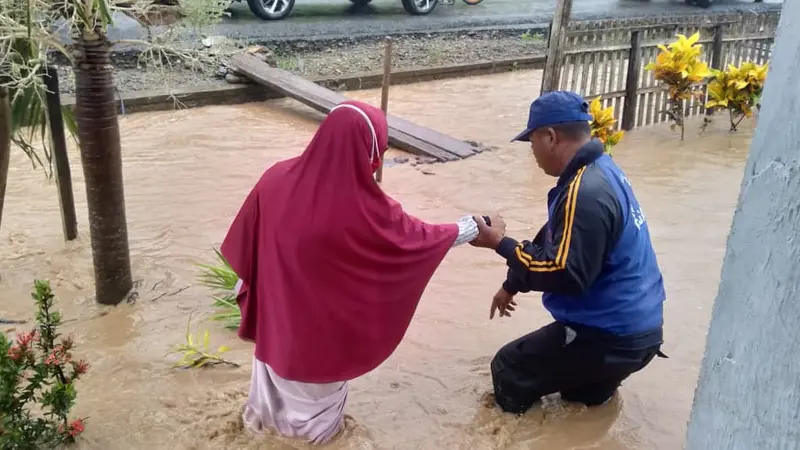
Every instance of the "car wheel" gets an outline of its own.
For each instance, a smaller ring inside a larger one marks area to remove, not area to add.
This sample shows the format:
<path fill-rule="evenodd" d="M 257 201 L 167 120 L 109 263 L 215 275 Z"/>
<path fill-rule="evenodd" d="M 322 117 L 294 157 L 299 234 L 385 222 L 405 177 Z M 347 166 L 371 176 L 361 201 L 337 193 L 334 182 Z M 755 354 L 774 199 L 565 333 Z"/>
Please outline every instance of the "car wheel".
<path fill-rule="evenodd" d="M 433 11 L 438 4 L 438 0 L 402 0 L 403 7 L 409 14 L 416 15 L 426 15 Z"/>
<path fill-rule="evenodd" d="M 289 15 L 293 8 L 295 0 L 246 0 L 251 11 L 258 17 L 264 20 L 279 20 L 284 18 Z"/>

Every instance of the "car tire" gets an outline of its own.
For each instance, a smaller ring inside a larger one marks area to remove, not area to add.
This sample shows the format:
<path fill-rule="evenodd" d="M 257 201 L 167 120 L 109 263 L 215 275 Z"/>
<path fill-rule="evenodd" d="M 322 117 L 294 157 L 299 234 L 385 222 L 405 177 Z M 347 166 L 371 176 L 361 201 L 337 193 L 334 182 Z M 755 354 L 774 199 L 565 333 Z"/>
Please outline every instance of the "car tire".
<path fill-rule="evenodd" d="M 402 0 L 403 7 L 409 14 L 414 15 L 426 15 L 433 11 L 436 7 L 438 3 L 438 0 Z"/>
<path fill-rule="evenodd" d="M 247 0 L 249 8 L 253 14 L 263 20 L 280 20 L 288 16 L 291 12 L 295 4 L 295 0 Z M 275 11 L 270 11 L 270 6 L 277 3 L 277 7 Z"/>

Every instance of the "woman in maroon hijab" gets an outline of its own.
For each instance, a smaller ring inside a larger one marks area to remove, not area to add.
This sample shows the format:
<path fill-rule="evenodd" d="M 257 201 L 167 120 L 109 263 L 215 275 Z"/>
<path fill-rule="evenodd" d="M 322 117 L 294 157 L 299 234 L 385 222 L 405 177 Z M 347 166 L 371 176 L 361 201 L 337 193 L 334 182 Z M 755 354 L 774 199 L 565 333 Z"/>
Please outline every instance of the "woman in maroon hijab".
<path fill-rule="evenodd" d="M 473 240 L 479 233 L 474 219 L 468 216 L 453 224 L 429 225 L 405 213 L 400 204 L 388 197 L 372 178 L 388 146 L 387 120 L 380 110 L 363 103 L 347 101 L 331 110 L 302 156 L 277 163 L 266 171 L 248 196 L 230 228 L 221 251 L 240 278 L 237 289 L 242 318 L 238 336 L 256 344 L 250 391 L 244 414 L 245 424 L 254 432 L 270 426 L 286 436 L 302 437 L 319 444 L 336 435 L 343 425 L 343 410 L 348 390 L 347 381 L 371 371 L 391 355 L 403 337 L 426 285 L 450 248 Z"/>

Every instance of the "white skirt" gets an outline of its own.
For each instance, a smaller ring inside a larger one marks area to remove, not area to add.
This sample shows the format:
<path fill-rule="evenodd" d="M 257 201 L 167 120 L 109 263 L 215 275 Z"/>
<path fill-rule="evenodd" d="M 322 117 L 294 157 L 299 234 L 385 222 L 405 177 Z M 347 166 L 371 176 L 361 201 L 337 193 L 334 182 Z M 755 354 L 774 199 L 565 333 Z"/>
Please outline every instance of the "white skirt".
<path fill-rule="evenodd" d="M 286 437 L 302 438 L 316 444 L 323 444 L 335 436 L 344 426 L 344 409 L 349 387 L 347 382 L 338 382 L 321 384 L 292 381 L 281 378 L 266 364 L 254 358 L 249 395 L 243 415 L 243 421 L 248 430 L 256 434 L 262 434 L 265 428 L 272 428 Z"/>

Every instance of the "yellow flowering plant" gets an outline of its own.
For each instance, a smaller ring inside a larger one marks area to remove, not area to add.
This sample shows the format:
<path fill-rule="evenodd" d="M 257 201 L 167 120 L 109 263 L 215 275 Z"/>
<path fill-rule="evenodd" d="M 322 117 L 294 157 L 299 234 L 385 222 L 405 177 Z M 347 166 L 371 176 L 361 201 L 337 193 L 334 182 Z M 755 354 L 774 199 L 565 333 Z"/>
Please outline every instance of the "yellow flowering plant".
<path fill-rule="evenodd" d="M 681 140 L 684 136 L 684 119 L 687 115 L 683 103 L 693 97 L 700 99 L 703 97 L 703 91 L 696 89 L 696 85 L 712 75 L 707 64 L 701 59 L 702 45 L 697 44 L 700 36 L 698 32 L 689 37 L 681 34 L 677 34 L 677 40 L 666 46 L 659 45 L 660 52 L 657 56 L 655 61 L 647 65 L 644 70 L 654 71 L 655 79 L 667 85 L 668 95 L 668 109 L 664 112 L 669 115 L 675 126 L 679 126 L 681 130 Z"/>
<path fill-rule="evenodd" d="M 731 65 L 724 71 L 713 70 L 714 78 L 708 85 L 708 93 L 709 99 L 705 106 L 715 110 L 728 109 L 731 127 L 730 131 L 736 131 L 738 126 L 745 117 L 752 117 L 754 108 L 760 107 L 760 100 L 769 67 L 765 64 L 761 66 L 751 62 L 746 62 L 737 67 Z"/>
<path fill-rule="evenodd" d="M 603 109 L 601 102 L 601 97 L 596 97 L 590 104 L 589 111 L 593 119 L 589 122 L 591 129 L 591 135 L 603 143 L 606 153 L 611 154 L 612 148 L 620 142 L 624 134 L 622 130 L 615 131 L 614 128 L 617 122 L 614 116 L 614 110 L 613 105 Z"/>

